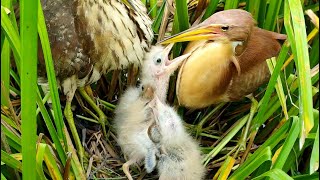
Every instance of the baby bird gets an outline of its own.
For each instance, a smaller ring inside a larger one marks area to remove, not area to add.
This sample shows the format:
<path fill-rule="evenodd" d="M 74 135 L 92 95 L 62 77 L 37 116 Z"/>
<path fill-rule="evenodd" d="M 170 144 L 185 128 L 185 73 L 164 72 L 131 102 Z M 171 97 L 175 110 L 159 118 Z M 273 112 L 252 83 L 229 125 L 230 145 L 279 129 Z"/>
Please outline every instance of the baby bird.
<path fill-rule="evenodd" d="M 148 173 L 152 172 L 156 165 L 156 158 L 157 148 L 154 142 L 149 138 L 148 131 L 149 127 L 153 124 L 154 120 L 151 115 L 151 110 L 147 103 L 153 99 L 154 89 L 150 86 L 146 86 L 142 87 L 137 88 L 133 87 L 128 88 L 121 98 L 115 112 L 116 115 L 114 121 L 117 134 L 118 143 L 122 149 L 124 155 L 128 157 L 128 161 L 123 164 L 123 170 L 129 180 L 132 180 L 132 177 L 129 172 L 129 166 L 135 163 L 139 163 L 143 160 L 145 160 L 145 168 Z"/>
<path fill-rule="evenodd" d="M 157 126 L 156 127 L 161 135 L 159 144 L 160 144 L 161 155 L 158 161 L 157 167 L 159 174 L 159 180 L 198 180 L 203 179 L 205 173 L 205 169 L 201 162 L 201 154 L 198 145 L 194 139 L 186 132 L 183 126 L 181 119 L 174 109 L 168 105 L 163 103 L 156 97 L 151 103 L 155 105 L 150 105 L 154 113 Z M 155 139 L 151 134 L 150 139 Z"/>
<path fill-rule="evenodd" d="M 152 172 L 156 165 L 156 154 L 158 154 L 158 144 L 155 142 L 159 141 L 160 137 L 156 137 L 157 131 L 153 132 L 155 124 L 153 117 L 150 113 L 152 112 L 150 108 L 147 104 L 153 97 L 155 93 L 165 101 L 170 75 L 176 70 L 183 60 L 190 56 L 187 54 L 170 61 L 168 56 L 173 45 L 173 43 L 165 48 L 160 45 L 152 47 L 149 53 L 146 54 L 146 58 L 144 62 L 141 74 L 142 74 L 141 79 L 142 84 L 141 88 L 130 88 L 122 95 L 115 111 L 115 125 L 117 134 L 118 142 L 123 151 L 124 155 L 128 157 L 128 161 L 123 166 L 123 171 L 129 179 L 133 179 L 129 172 L 129 167 L 131 164 L 138 163 L 144 160 L 145 168 L 148 173 Z M 153 136 L 153 139 L 148 138 Z M 151 136 L 148 134 L 154 134 Z"/>

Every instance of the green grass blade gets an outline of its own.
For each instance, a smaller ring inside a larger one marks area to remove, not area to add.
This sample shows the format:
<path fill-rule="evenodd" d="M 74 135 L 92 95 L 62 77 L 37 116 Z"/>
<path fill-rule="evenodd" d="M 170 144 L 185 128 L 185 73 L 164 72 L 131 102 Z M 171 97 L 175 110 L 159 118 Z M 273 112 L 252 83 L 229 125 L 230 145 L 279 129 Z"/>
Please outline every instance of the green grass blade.
<path fill-rule="evenodd" d="M 232 129 L 223 139 L 217 146 L 212 149 L 210 153 L 207 154 L 203 161 L 205 165 L 207 165 L 211 159 L 217 155 L 221 150 L 239 131 L 246 123 L 248 119 L 249 115 L 246 115 L 241 119 L 237 121 L 235 125 L 234 125 Z"/>
<path fill-rule="evenodd" d="M 229 156 L 227 158 L 221 167 L 221 171 L 219 176 L 218 179 L 218 180 L 222 180 L 227 179 L 227 178 L 229 175 L 235 162 L 235 159 L 233 157 Z"/>
<path fill-rule="evenodd" d="M 318 180 L 319 178 L 319 173 L 317 172 L 313 174 L 310 174 L 312 175 L 306 174 L 302 175 L 294 176 L 293 177 L 294 180 L 307 180 L 305 179 L 310 180 Z"/>
<path fill-rule="evenodd" d="M 226 0 L 225 3 L 225 7 L 224 8 L 225 10 L 230 9 L 237 9 L 239 4 L 239 0 Z"/>
<path fill-rule="evenodd" d="M 5 176 L 1 173 L 1 180 L 7 180 Z"/>
<path fill-rule="evenodd" d="M 179 17 L 178 18 L 179 24 L 179 30 L 182 31 L 183 31 L 189 28 L 189 19 L 188 12 L 187 1 L 179 0 L 175 0 L 176 6 L 176 12 L 175 16 Z"/>
<path fill-rule="evenodd" d="M 9 154 L 2 150 L 1 151 L 1 161 L 3 162 L 10 167 L 19 171 L 22 172 L 22 163 L 14 158 Z"/>
<path fill-rule="evenodd" d="M 162 5 L 161 5 L 159 10 L 158 11 L 157 16 L 153 19 L 152 28 L 153 30 L 156 34 L 160 32 L 159 31 L 161 25 L 162 19 L 164 12 L 165 7 L 166 5 L 166 1 L 163 1 Z"/>
<path fill-rule="evenodd" d="M 292 0 L 288 1 L 286 0 L 286 4 L 285 8 L 289 8 L 293 22 L 294 40 L 289 35 L 289 41 L 296 44 L 295 49 L 293 49 L 293 52 L 298 71 L 299 78 L 299 91 L 300 99 L 299 103 L 300 113 L 300 119 L 304 121 L 303 128 L 301 129 L 300 138 L 300 147 L 302 147 L 303 143 L 309 132 L 313 126 L 313 115 L 312 108 L 313 110 L 312 93 L 312 86 L 311 82 L 310 69 L 308 49 L 308 45 L 306 37 L 307 37 L 306 30 L 305 21 L 303 11 L 300 0 Z M 289 26 L 285 29 L 290 28 Z"/>
<path fill-rule="evenodd" d="M 216 10 L 219 2 L 221 0 L 210 0 L 210 1 L 206 9 L 204 16 L 202 17 L 202 21 L 206 19 L 212 15 Z"/>
<path fill-rule="evenodd" d="M 316 135 L 313 146 L 310 160 L 309 169 L 309 174 L 312 174 L 319 169 L 319 126 L 317 129 Z"/>
<path fill-rule="evenodd" d="M 317 34 L 313 41 L 310 54 L 310 66 L 312 67 L 316 66 L 319 62 L 319 34 Z"/>
<path fill-rule="evenodd" d="M 59 156 L 63 165 L 65 165 L 66 161 L 66 154 L 62 146 L 55 128 L 49 115 L 46 108 L 45 107 L 40 96 L 40 92 L 38 90 L 37 101 L 38 107 L 39 107 L 44 120 L 50 135 L 54 143 L 57 150 Z"/>
<path fill-rule="evenodd" d="M 292 120 L 292 125 L 289 132 L 287 137 L 283 145 L 279 155 L 273 165 L 272 169 L 282 169 L 286 161 L 289 156 L 290 151 L 293 149 L 293 146 L 298 136 L 300 129 L 299 118 L 296 116 L 294 116 Z"/>
<path fill-rule="evenodd" d="M 43 164 L 45 151 L 44 147 L 42 147 L 41 148 L 40 143 L 37 148 L 36 159 L 36 168 L 38 175 L 39 179 L 42 180 L 46 180 L 46 178 L 44 172 Z"/>
<path fill-rule="evenodd" d="M 229 179 L 229 180 L 233 180 L 244 179 L 250 175 L 254 170 L 259 169 L 257 168 L 265 162 L 271 160 L 271 157 L 272 155 L 270 147 L 266 147 L 260 152 L 258 156 L 243 168 L 240 170 L 234 173 Z"/>
<path fill-rule="evenodd" d="M 42 162 L 44 161 L 49 171 L 50 175 L 51 178 L 57 180 L 62 180 L 62 175 L 58 168 L 57 163 L 54 158 L 49 149 L 48 145 L 41 143 L 38 144 L 37 153 L 37 166 L 38 174 L 45 179 L 42 168 Z"/>
<path fill-rule="evenodd" d="M 36 122 L 36 104 L 35 100 L 36 96 L 37 78 L 37 45 L 38 41 L 37 26 L 37 15 L 38 3 L 26 1 L 20 1 L 21 25 L 20 23 L 21 45 L 21 119 L 22 123 L 21 127 L 22 131 L 22 147 L 23 159 L 22 163 L 23 175 L 23 179 L 36 179 L 36 161 L 35 162 L 36 154 L 36 133 L 37 129 Z"/>
<path fill-rule="evenodd" d="M 265 23 L 262 28 L 272 31 L 275 29 L 277 20 L 278 20 L 278 16 L 281 5 L 283 2 L 283 0 L 278 0 L 280 1 L 269 1 L 269 4 L 266 16 Z"/>
<path fill-rule="evenodd" d="M 52 105 L 54 113 L 54 120 L 55 124 L 58 134 L 59 138 L 63 140 L 64 144 L 66 144 L 66 141 L 62 131 L 63 127 L 63 117 L 61 108 L 59 95 L 57 87 L 57 83 L 54 68 L 52 57 L 48 35 L 43 13 L 42 9 L 40 5 L 40 1 L 38 1 L 39 5 L 38 12 L 38 29 L 45 61 L 46 65 L 46 69 L 49 86 L 51 95 Z"/>
<path fill-rule="evenodd" d="M 235 171 L 233 175 L 240 174 L 243 170 L 245 168 L 253 161 L 268 147 L 271 149 L 273 149 L 286 135 L 287 129 L 288 131 L 290 124 L 288 120 L 283 126 L 278 129 L 275 133 L 262 144 L 253 154 Z"/>
<path fill-rule="evenodd" d="M 7 8 L 12 12 L 14 12 L 13 3 L 15 2 L 11 0 L 2 0 L 1 3 L 1 5 Z M 18 26 L 16 20 L 15 13 L 11 13 L 10 12 L 9 17 L 13 25 L 16 32 L 18 33 Z"/>
<path fill-rule="evenodd" d="M 263 28 L 264 27 L 265 19 L 266 21 L 267 6 L 267 0 L 260 0 L 260 5 L 259 9 L 258 22 L 257 22 L 259 27 Z"/>
<path fill-rule="evenodd" d="M 247 4 L 248 4 L 246 7 L 248 12 L 250 12 L 255 20 L 258 20 L 260 7 L 260 2 L 262 1 L 258 0 L 260 1 L 254 0 L 247 0 Z"/>
<path fill-rule="evenodd" d="M 20 68 L 21 50 L 20 38 L 18 33 L 15 29 L 10 20 L 3 7 L 1 7 L 1 26 L 3 31 L 7 38 L 11 48 L 16 58 L 16 65 L 19 73 L 19 75 L 21 71 Z"/>
<path fill-rule="evenodd" d="M 3 105 L 9 107 L 9 105 L 8 98 L 5 97 L 9 97 L 9 89 L 10 71 L 10 47 L 7 38 L 6 39 L 5 37 L 3 46 L 1 50 L 1 83 L 2 85 L 5 89 L 5 91 L 2 90 L 1 93 L 1 105 Z"/>
<path fill-rule="evenodd" d="M 280 77 L 278 77 L 277 80 L 276 86 L 275 86 L 277 94 L 279 98 L 282 108 L 284 114 L 287 120 L 289 118 L 288 115 L 286 103 L 285 93 L 284 95 L 283 87 Z M 275 64 L 276 64 L 274 56 L 273 58 L 267 60 L 267 63 L 271 74 L 273 72 Z"/>
<path fill-rule="evenodd" d="M 294 179 L 290 177 L 290 176 L 280 169 L 273 169 L 257 177 L 252 179 L 252 180 L 256 180 L 265 179 L 265 177 L 269 177 L 269 178 L 274 180 L 278 179 L 285 180 L 292 180 Z"/>
<path fill-rule="evenodd" d="M 20 78 L 16 73 L 16 72 L 11 69 L 10 70 L 10 74 L 11 76 L 15 81 L 19 87 L 21 87 Z"/>
<path fill-rule="evenodd" d="M 271 95 L 274 90 L 275 85 L 277 81 L 278 76 L 281 70 L 281 68 L 283 64 L 286 59 L 287 54 L 289 49 L 289 45 L 286 40 L 286 42 L 283 45 L 281 50 L 277 59 L 277 63 L 271 76 L 268 84 L 267 87 L 265 94 L 260 102 L 261 104 L 257 116 L 256 114 L 256 118 L 253 119 L 252 128 L 252 129 L 256 129 L 260 127 L 260 125 L 262 125 L 266 119 L 263 117 L 265 117 L 265 113 L 267 110 L 267 109 Z"/>
<path fill-rule="evenodd" d="M 180 27 L 179 23 L 179 20 L 177 14 L 176 16 L 177 12 L 177 9 L 176 9 L 174 18 L 173 23 L 172 33 L 171 34 L 173 35 L 180 32 L 181 31 L 179 25 Z M 172 49 L 172 53 L 174 58 L 180 55 L 181 50 L 182 46 L 182 43 L 175 43 L 175 44 Z"/>
<path fill-rule="evenodd" d="M 151 16 L 153 20 L 156 16 L 157 14 L 157 0 L 150 0 L 150 11 L 149 13 Z"/>
<path fill-rule="evenodd" d="M 7 137 L 13 141 L 18 145 L 20 146 L 19 149 L 16 150 L 21 151 L 21 138 L 16 135 L 11 131 L 3 125 L 1 125 L 2 129 L 2 130 Z"/>

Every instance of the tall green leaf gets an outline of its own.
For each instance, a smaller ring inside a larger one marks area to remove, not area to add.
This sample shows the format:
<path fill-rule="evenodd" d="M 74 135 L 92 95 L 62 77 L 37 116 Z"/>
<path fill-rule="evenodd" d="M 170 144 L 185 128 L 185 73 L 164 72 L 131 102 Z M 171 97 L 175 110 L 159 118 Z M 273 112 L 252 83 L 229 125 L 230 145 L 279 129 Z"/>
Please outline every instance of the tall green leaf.
<path fill-rule="evenodd" d="M 36 179 L 36 160 L 36 132 L 37 128 L 36 123 L 36 104 L 35 100 L 36 96 L 37 78 L 37 44 L 38 40 L 37 27 L 37 18 L 38 2 L 31 2 L 23 0 L 24 1 L 20 1 L 20 7 L 21 19 L 20 23 L 21 45 L 21 100 L 22 142 L 22 149 L 23 159 L 22 163 L 23 175 L 23 179 Z"/>

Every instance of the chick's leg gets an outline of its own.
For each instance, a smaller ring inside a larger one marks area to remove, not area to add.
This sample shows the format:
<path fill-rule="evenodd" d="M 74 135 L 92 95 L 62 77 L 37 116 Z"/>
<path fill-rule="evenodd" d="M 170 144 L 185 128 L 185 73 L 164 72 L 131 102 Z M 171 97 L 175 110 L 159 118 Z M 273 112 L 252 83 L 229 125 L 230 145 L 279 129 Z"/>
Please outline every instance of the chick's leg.
<path fill-rule="evenodd" d="M 84 87 L 80 87 L 79 89 L 78 87 L 78 90 L 83 98 L 88 102 L 91 107 L 95 110 L 99 117 L 99 123 L 101 124 L 104 136 L 107 137 L 105 125 L 105 123 L 107 119 L 106 115 L 103 112 L 96 104 L 87 93 L 88 92 L 86 92 Z"/>
<path fill-rule="evenodd" d="M 123 167 L 123 171 L 129 180 L 133 180 L 133 179 L 129 171 L 129 169 L 130 165 L 131 165 L 136 162 L 135 160 L 131 159 L 130 160 L 123 164 L 122 169 Z"/>
<path fill-rule="evenodd" d="M 147 173 L 151 173 L 154 169 L 156 165 L 156 155 L 158 151 L 156 148 L 157 147 L 151 147 L 153 148 L 149 148 L 147 154 L 145 158 L 145 166 Z"/>
<path fill-rule="evenodd" d="M 75 76 L 72 76 L 72 77 L 65 80 L 62 85 L 63 86 L 64 94 L 66 94 L 67 99 L 66 101 L 66 105 L 64 110 L 64 114 L 69 126 L 78 151 L 81 163 L 82 164 L 83 164 L 84 152 L 83 145 L 82 147 L 81 143 L 74 121 L 73 114 L 71 108 L 71 103 L 75 93 L 76 89 L 77 89 Z"/>

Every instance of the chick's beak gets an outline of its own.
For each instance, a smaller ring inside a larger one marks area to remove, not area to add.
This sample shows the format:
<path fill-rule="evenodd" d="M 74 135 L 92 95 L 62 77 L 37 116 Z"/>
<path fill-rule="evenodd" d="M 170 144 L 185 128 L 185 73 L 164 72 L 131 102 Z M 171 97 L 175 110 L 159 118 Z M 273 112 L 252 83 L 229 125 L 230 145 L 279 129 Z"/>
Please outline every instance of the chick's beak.
<path fill-rule="evenodd" d="M 199 24 L 198 26 L 194 27 L 179 33 L 167 38 L 162 41 L 159 42 L 159 44 L 165 44 L 177 42 L 191 41 L 198 40 L 213 40 L 223 35 L 221 28 L 225 26 L 226 25 L 220 24 L 213 24 L 205 25 Z"/>
<path fill-rule="evenodd" d="M 165 66 L 162 72 L 161 72 L 157 75 L 167 74 L 171 74 L 178 68 L 181 63 L 191 55 L 191 53 L 185 54 L 178 57 L 172 60 L 169 60 L 169 54 L 174 44 L 172 43 L 171 43 L 164 49 L 163 54 L 163 58 L 165 62 L 164 63 Z"/>

